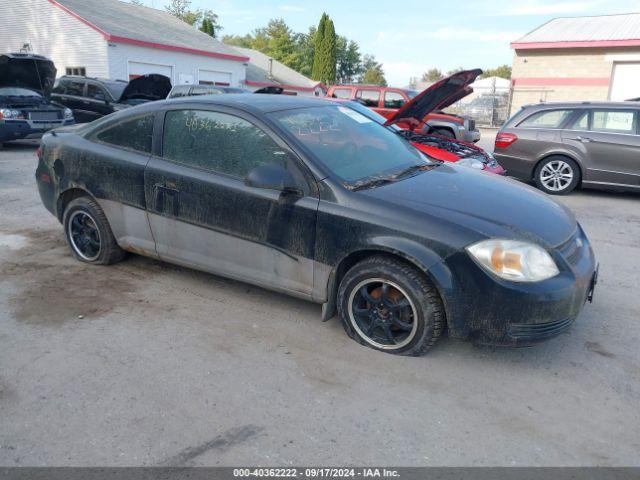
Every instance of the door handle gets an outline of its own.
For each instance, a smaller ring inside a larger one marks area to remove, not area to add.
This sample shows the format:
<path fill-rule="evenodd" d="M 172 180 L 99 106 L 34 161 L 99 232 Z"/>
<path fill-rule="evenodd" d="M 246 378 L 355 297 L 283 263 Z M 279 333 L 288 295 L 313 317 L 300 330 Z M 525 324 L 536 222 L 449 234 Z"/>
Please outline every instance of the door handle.
<path fill-rule="evenodd" d="M 170 193 L 175 194 L 180 192 L 180 191 L 176 186 L 174 183 L 156 183 L 153 187 L 157 190 L 161 190 Z"/>
<path fill-rule="evenodd" d="M 591 142 L 591 139 L 587 137 L 579 136 L 578 135 L 576 139 L 584 143 L 588 143 Z"/>

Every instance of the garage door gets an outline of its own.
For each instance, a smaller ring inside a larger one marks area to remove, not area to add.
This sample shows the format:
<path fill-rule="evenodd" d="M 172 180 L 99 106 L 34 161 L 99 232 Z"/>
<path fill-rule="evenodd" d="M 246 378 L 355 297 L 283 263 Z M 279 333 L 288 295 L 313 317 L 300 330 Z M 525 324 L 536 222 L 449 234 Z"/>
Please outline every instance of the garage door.
<path fill-rule="evenodd" d="M 149 74 L 159 74 L 167 76 L 173 83 L 173 67 L 168 65 L 154 64 L 150 63 L 129 61 L 129 79 L 132 79 L 142 75 Z"/>
<path fill-rule="evenodd" d="M 200 69 L 199 72 L 199 84 L 204 85 L 211 85 L 230 86 L 231 84 L 232 77 L 231 73 L 219 71 L 206 70 Z"/>
<path fill-rule="evenodd" d="M 614 66 L 614 71 L 611 89 L 610 98 L 613 101 L 622 101 L 640 97 L 640 63 L 616 63 Z"/>

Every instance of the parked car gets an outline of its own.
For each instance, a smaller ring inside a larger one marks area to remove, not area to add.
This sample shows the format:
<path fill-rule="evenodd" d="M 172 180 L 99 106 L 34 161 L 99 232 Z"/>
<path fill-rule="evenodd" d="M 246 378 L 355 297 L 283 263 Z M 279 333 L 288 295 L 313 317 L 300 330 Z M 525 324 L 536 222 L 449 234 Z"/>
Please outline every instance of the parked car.
<path fill-rule="evenodd" d="M 222 86 L 206 85 L 178 85 L 173 87 L 167 97 L 169 99 L 189 96 L 193 96 L 217 94 L 230 94 L 234 93 L 247 94 L 252 92 L 242 88 Z"/>
<path fill-rule="evenodd" d="M 549 194 L 564 195 L 581 186 L 604 189 L 640 189 L 640 128 L 638 119 L 640 108 L 637 103 L 629 102 L 550 103 L 526 106 L 509 119 L 496 136 L 494 155 L 511 175 L 526 181 L 534 181 L 537 187 Z"/>
<path fill-rule="evenodd" d="M 429 100 L 430 104 L 423 103 L 418 99 L 423 117 L 418 119 L 419 125 L 403 122 L 397 122 L 402 128 L 414 130 L 418 129 L 425 133 L 436 134 L 469 142 L 477 142 L 480 138 L 480 133 L 475 124 L 474 120 L 441 111 L 474 91 L 468 86 L 483 72 L 478 69 L 457 73 L 434 84 L 421 93 L 411 90 L 371 85 L 337 85 L 330 87 L 327 97 L 357 101 L 388 119 L 394 117 L 409 101 L 418 97 L 426 95 Z M 455 89 L 455 95 L 450 91 Z"/>
<path fill-rule="evenodd" d="M 70 109 L 52 103 L 49 97 L 56 73 L 56 69 L 52 61 L 39 55 L 16 53 L 0 55 L 0 147 L 3 142 L 26 138 L 38 138 L 45 132 L 53 128 L 74 123 L 74 118 Z"/>
<path fill-rule="evenodd" d="M 76 76 L 63 76 L 56 83 L 53 89 L 52 98 L 57 102 L 71 109 L 77 121 L 83 123 L 93 121 L 104 116 L 131 106 L 150 101 L 162 100 L 166 98 L 171 89 L 171 83 L 168 77 L 158 74 L 148 74 L 135 78 L 128 82 L 121 80 L 114 80 Z"/>
<path fill-rule="evenodd" d="M 444 162 L 431 162 L 398 135 L 357 112 L 330 101 L 281 95 L 214 95 L 143 104 L 86 125 L 57 130 L 43 136 L 36 176 L 42 202 L 62 223 L 71 251 L 79 261 L 106 265 L 122 259 L 126 250 L 240 280 L 323 304 L 323 319 L 331 318 L 337 308 L 347 334 L 362 344 L 394 354 L 420 355 L 432 347 L 446 326 L 451 336 L 504 345 L 527 345 L 563 332 L 572 324 L 593 292 L 597 267 L 588 239 L 570 211 L 543 194 L 517 182 Z"/>
<path fill-rule="evenodd" d="M 461 166 L 465 166 L 505 176 L 506 172 L 499 164 L 492 155 L 476 145 L 472 143 L 455 140 L 435 134 L 429 134 L 405 130 L 393 123 L 386 127 L 408 141 L 419 150 L 433 159 L 456 163 Z M 387 119 L 357 102 L 351 101 L 344 101 L 335 99 L 335 100 L 367 117 L 381 125 L 387 124 Z"/>

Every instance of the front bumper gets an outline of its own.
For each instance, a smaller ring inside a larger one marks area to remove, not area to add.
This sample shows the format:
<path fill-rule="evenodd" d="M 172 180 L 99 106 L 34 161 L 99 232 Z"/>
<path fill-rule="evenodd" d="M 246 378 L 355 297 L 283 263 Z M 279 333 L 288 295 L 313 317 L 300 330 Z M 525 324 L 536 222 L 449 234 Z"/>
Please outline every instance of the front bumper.
<path fill-rule="evenodd" d="M 453 337 L 472 339 L 483 344 L 510 346 L 528 346 L 553 337 L 568 329 L 576 319 L 592 295 L 597 277 L 597 268 L 594 255 L 586 237 L 579 228 L 578 233 L 562 246 L 550 252 L 561 270 L 560 274 L 543 282 L 523 283 L 505 281 L 486 272 L 472 260 L 466 252 L 459 252 L 448 259 L 447 265 L 454 279 L 453 295 L 445 299 L 450 331 Z"/>
<path fill-rule="evenodd" d="M 479 141 L 481 137 L 481 134 L 479 130 L 464 130 L 462 133 L 462 138 L 460 139 L 470 143 L 475 143 Z"/>
<path fill-rule="evenodd" d="M 0 120 L 0 142 L 5 142 L 15 140 L 30 138 L 38 138 L 51 129 L 75 124 L 73 119 L 47 122 L 39 122 L 27 120 Z"/>

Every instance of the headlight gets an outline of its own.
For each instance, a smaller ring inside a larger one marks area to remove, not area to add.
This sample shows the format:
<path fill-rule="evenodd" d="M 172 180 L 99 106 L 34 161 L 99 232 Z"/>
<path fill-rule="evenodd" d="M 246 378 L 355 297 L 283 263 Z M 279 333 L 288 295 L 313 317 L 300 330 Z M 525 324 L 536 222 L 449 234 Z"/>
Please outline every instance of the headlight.
<path fill-rule="evenodd" d="M 511 240 L 493 239 L 479 242 L 466 248 L 469 253 L 484 269 L 504 279 L 516 282 L 536 282 L 548 279 L 557 275 L 559 271 L 554 261 L 546 250 L 539 246 L 531 243 Z"/>
<path fill-rule="evenodd" d="M 465 158 L 455 162 L 458 165 L 472 168 L 480 170 L 483 170 L 485 167 L 484 163 L 481 162 L 472 158 Z"/>
<path fill-rule="evenodd" d="M 71 109 L 67 108 L 65 108 L 64 111 L 64 118 L 67 119 L 73 119 L 73 113 Z"/>
<path fill-rule="evenodd" d="M 0 109 L 0 118 L 9 119 L 13 119 L 24 118 L 22 112 L 17 110 L 9 109 Z"/>

